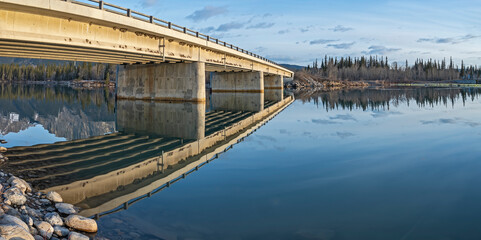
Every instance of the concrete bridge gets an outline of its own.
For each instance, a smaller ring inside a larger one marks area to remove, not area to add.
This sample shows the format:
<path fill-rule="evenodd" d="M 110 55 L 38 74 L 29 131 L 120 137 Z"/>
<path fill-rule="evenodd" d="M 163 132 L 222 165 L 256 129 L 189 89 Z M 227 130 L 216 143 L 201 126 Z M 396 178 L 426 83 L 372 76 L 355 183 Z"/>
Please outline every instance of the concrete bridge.
<path fill-rule="evenodd" d="M 209 36 L 142 13 L 97 0 L 0 0 L 0 56 L 9 57 L 34 58 L 107 63 L 122 64 L 117 81 L 117 98 L 158 100 L 204 102 L 206 97 L 205 88 L 206 76 L 210 79 L 213 92 L 228 93 L 266 93 L 265 98 L 271 100 L 280 100 L 283 86 L 283 77 L 294 77 L 292 72 L 261 56 Z"/>
<path fill-rule="evenodd" d="M 47 191 L 53 190 L 59 192 L 65 201 L 75 204 L 83 208 L 82 214 L 86 216 L 102 215 L 120 206 L 125 208 L 142 198 L 157 192 L 200 168 L 263 125 L 294 101 L 292 97 L 288 97 L 278 102 L 266 102 L 263 110 L 257 112 L 239 111 L 225 111 L 221 110 L 205 113 L 204 104 L 188 103 L 157 103 L 150 107 L 151 102 L 139 101 L 118 101 L 126 106 L 118 108 L 117 121 L 119 132 L 85 139 L 32 146 L 10 148 L 6 155 L 9 159 L 1 168 L 21 176 L 30 182 L 37 188 Z M 166 117 L 157 118 L 156 129 L 145 129 L 145 123 L 153 119 L 145 116 L 154 115 L 155 109 L 160 109 Z M 146 120 L 132 121 L 127 111 L 151 108 L 136 116 L 142 116 Z M 184 128 L 197 134 L 188 134 L 192 139 L 180 137 L 186 135 Z M 184 122 L 175 119 L 195 119 Z M 193 115 L 200 115 L 206 121 L 198 121 L 199 116 Z M 168 118 L 169 114 L 178 118 Z M 127 120 L 138 123 L 129 124 Z M 187 125 L 195 125 L 194 129 Z"/>

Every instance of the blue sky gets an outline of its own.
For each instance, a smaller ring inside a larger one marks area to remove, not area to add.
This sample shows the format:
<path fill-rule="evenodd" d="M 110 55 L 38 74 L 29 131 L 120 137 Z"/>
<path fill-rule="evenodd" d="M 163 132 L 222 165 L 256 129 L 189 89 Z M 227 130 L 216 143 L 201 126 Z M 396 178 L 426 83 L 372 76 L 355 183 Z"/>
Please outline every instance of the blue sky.
<path fill-rule="evenodd" d="M 481 0 L 461 0 L 415 1 L 411 0 L 391 1 L 369 0 L 365 1 L 301 0 L 296 1 L 276 0 L 250 0 L 230 1 L 208 0 L 178 0 L 174 1 L 154 0 L 131 1 L 123 0 L 110 0 L 109 2 L 134 9 L 219 38 L 233 44 L 252 51 L 278 62 L 304 65 L 310 63 L 316 58 L 322 58 L 325 54 L 338 57 L 345 56 L 378 55 L 388 56 L 391 62 L 398 61 L 402 66 L 406 58 L 412 64 L 416 58 L 439 59 L 452 57 L 458 65 L 463 58 L 465 63 L 481 65 Z"/>

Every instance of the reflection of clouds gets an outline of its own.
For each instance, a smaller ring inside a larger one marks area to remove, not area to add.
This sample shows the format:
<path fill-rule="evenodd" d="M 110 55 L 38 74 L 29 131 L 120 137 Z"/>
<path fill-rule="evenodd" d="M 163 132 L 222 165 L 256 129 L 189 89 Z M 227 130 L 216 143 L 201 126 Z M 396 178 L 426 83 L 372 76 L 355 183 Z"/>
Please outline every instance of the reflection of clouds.
<path fill-rule="evenodd" d="M 421 124 L 425 125 L 434 124 L 463 124 L 473 127 L 481 126 L 481 123 L 478 122 L 468 121 L 464 119 L 460 118 L 449 119 L 441 118 L 442 119 L 432 120 L 428 120 L 430 121 L 424 120 L 420 120 Z"/>
<path fill-rule="evenodd" d="M 279 132 L 281 134 L 285 134 L 289 136 L 293 135 L 292 134 L 292 132 L 291 132 L 286 129 L 280 129 Z"/>
<path fill-rule="evenodd" d="M 340 123 L 335 121 L 323 119 L 312 119 L 312 121 L 311 119 L 312 123 L 321 124 L 338 124 Z"/>
<path fill-rule="evenodd" d="M 274 148 L 278 151 L 285 151 L 286 149 L 286 147 L 274 146 Z"/>
<path fill-rule="evenodd" d="M 355 134 L 350 132 L 336 132 L 336 134 L 335 135 L 341 138 L 342 139 L 343 139 L 355 136 Z"/>
<path fill-rule="evenodd" d="M 261 135 L 257 135 L 256 137 L 261 139 L 267 141 L 277 142 L 277 138 L 276 140 L 275 138 L 271 136 Z"/>
<path fill-rule="evenodd" d="M 373 111 L 371 115 L 373 116 L 371 117 L 377 118 L 386 117 L 390 115 L 402 115 L 402 113 L 398 111 Z"/>
<path fill-rule="evenodd" d="M 453 124 L 457 123 L 457 120 L 451 119 L 439 119 L 439 122 L 445 124 Z"/>
<path fill-rule="evenodd" d="M 471 127 L 476 127 L 481 125 L 481 123 L 476 122 L 472 122 L 468 121 L 464 123 Z"/>
<path fill-rule="evenodd" d="M 339 114 L 333 117 L 329 117 L 329 119 L 334 120 L 343 120 L 347 121 L 352 120 L 352 121 L 356 121 L 358 120 L 351 115 L 349 114 Z"/>

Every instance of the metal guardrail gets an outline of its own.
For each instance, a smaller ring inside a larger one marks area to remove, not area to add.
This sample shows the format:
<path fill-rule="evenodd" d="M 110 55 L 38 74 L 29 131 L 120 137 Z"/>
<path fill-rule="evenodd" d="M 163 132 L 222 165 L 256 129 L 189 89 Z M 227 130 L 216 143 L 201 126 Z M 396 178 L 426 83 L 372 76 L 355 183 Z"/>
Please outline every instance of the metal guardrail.
<path fill-rule="evenodd" d="M 215 43 L 248 55 L 262 60 L 267 62 L 281 67 L 279 64 L 266 58 L 241 48 L 204 34 L 198 32 L 172 23 L 161 19 L 156 18 L 150 15 L 145 14 L 126 8 L 118 6 L 105 2 L 101 0 L 85 0 L 81 1 L 77 0 L 60 0 L 67 2 L 102 10 L 121 15 L 133 18 L 137 20 L 143 21 L 180 32 L 206 40 L 210 42 Z"/>

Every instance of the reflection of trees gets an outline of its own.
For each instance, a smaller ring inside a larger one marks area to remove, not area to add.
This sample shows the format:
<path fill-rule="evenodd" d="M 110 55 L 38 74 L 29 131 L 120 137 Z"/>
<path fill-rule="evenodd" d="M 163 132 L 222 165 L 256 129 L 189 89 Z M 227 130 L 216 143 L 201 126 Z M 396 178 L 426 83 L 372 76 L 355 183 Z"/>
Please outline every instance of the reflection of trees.
<path fill-rule="evenodd" d="M 322 105 L 327 111 L 340 108 L 350 110 L 359 108 L 364 110 L 389 109 L 390 106 L 397 106 L 401 103 L 411 104 L 413 102 L 419 106 L 452 105 L 457 101 L 461 100 L 463 104 L 468 100 L 474 101 L 481 93 L 481 89 L 473 88 L 397 88 L 395 89 L 361 89 L 330 91 L 310 91 L 296 93 L 296 99 L 306 102 L 314 102 L 317 106 Z"/>
<path fill-rule="evenodd" d="M 114 112 L 115 105 L 114 96 L 116 94 L 108 89 L 100 90 L 74 89 L 73 88 L 55 85 L 54 86 L 44 85 L 30 85 L 0 84 L 0 100 L 22 99 L 25 100 L 38 100 L 48 102 L 62 102 L 71 104 L 80 103 L 83 110 L 92 105 L 99 106 L 106 106 L 110 113 Z"/>
<path fill-rule="evenodd" d="M 107 89 L 90 90 L 82 89 L 73 89 L 69 87 L 61 86 L 33 85 L 15 85 L 7 84 L 5 85 L 0 85 L 0 131 L 4 134 L 10 132 L 18 132 L 39 123 L 50 132 L 60 137 L 64 137 L 69 140 L 99 135 L 115 130 L 115 117 L 114 113 L 115 107 L 114 93 Z M 8 117 L 13 113 L 19 115 L 19 121 L 13 121 Z"/>

